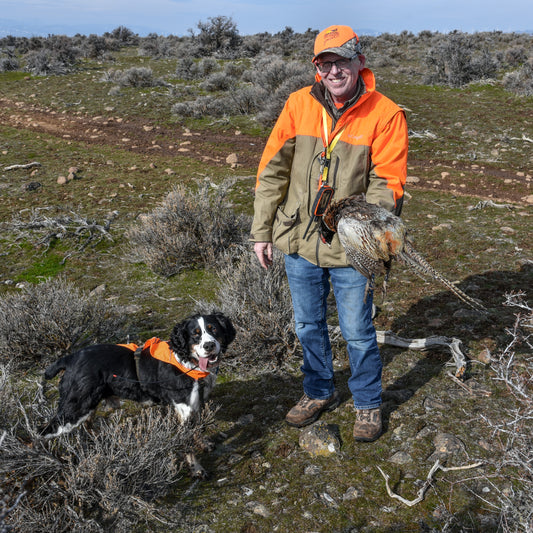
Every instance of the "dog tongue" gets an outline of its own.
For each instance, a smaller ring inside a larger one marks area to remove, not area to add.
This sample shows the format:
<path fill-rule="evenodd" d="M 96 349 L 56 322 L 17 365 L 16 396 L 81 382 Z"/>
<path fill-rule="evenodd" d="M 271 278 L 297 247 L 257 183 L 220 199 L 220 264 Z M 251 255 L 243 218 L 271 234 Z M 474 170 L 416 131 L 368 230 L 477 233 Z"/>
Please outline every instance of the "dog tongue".
<path fill-rule="evenodd" d="M 198 360 L 198 364 L 201 370 L 205 372 L 207 369 L 209 361 L 209 359 L 204 357 L 199 357 Z"/>

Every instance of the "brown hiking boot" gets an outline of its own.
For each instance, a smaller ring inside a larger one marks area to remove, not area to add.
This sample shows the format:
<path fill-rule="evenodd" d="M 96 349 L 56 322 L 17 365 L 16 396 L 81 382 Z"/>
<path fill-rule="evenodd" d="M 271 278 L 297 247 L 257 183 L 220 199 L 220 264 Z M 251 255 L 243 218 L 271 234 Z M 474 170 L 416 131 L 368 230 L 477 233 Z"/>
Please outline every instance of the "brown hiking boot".
<path fill-rule="evenodd" d="M 356 441 L 371 442 L 377 439 L 381 435 L 382 431 L 381 409 L 379 407 L 372 409 L 356 409 L 356 420 L 354 425 L 353 434 Z"/>
<path fill-rule="evenodd" d="M 312 423 L 318 418 L 323 411 L 330 411 L 336 408 L 340 402 L 339 394 L 336 390 L 330 398 L 322 400 L 314 399 L 309 398 L 305 393 L 297 404 L 290 410 L 286 416 L 285 421 L 291 426 L 298 427 L 302 427 Z"/>

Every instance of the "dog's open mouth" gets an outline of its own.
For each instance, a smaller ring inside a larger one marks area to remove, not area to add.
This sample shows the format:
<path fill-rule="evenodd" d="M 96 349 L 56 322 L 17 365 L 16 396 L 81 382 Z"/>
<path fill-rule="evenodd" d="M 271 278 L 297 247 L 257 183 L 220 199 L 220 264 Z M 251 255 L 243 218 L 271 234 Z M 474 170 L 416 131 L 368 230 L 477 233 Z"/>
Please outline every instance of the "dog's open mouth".
<path fill-rule="evenodd" d="M 199 368 L 203 371 L 207 371 L 209 367 L 210 368 L 217 365 L 219 361 L 218 356 L 218 354 L 214 354 L 204 357 L 199 356 L 197 361 Z"/>

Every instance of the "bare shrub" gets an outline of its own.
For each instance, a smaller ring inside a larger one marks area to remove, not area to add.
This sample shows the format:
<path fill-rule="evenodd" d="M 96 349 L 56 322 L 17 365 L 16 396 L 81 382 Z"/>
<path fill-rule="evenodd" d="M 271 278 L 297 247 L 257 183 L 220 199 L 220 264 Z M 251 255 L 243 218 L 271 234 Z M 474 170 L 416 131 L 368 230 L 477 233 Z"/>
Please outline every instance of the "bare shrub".
<path fill-rule="evenodd" d="M 278 57 L 272 56 L 263 56 L 255 61 L 251 69 L 246 72 L 245 76 L 249 81 L 265 90 L 270 94 L 274 93 L 276 90 L 285 84 L 292 78 L 306 77 L 306 82 L 297 88 L 300 88 L 306 85 L 310 85 L 314 80 L 314 71 L 311 63 L 307 64 L 296 61 L 286 61 Z"/>
<path fill-rule="evenodd" d="M 267 92 L 258 87 L 248 86 L 244 86 L 233 91 L 227 96 L 222 104 L 221 103 L 220 109 L 231 109 L 235 114 L 244 115 L 252 115 L 257 113 L 262 107 L 267 99 Z"/>
<path fill-rule="evenodd" d="M 507 330 L 510 339 L 505 348 L 495 355 L 491 368 L 495 374 L 494 379 L 503 384 L 514 399 L 510 399 L 508 408 L 504 413 L 504 420 L 495 420 L 490 415 L 482 417 L 493 431 L 493 438 L 502 441 L 504 453 L 496 466 L 507 482 L 512 481 L 508 486 L 501 490 L 493 485 L 499 501 L 500 519 L 503 531 L 517 533 L 521 532 L 530 533 L 533 529 L 533 448 L 531 444 L 531 430 L 533 419 L 533 310 L 526 301 L 524 293 L 506 294 L 507 299 L 504 304 L 518 309 L 513 327 Z"/>
<path fill-rule="evenodd" d="M 215 96 L 201 96 L 192 101 L 182 102 L 175 103 L 171 108 L 171 113 L 178 117 L 188 117 L 201 118 L 207 116 L 220 116 L 224 114 L 218 100 Z"/>
<path fill-rule="evenodd" d="M 242 246 L 237 261 L 233 258 L 221 266 L 219 270 L 220 286 L 217 295 L 221 311 L 231 317 L 239 330 L 231 351 L 237 360 L 249 360 L 256 357 L 258 366 L 281 365 L 293 354 L 298 344 L 295 334 L 292 304 L 282 254 L 275 250 L 273 265 L 266 271 L 261 267 L 254 254 Z"/>
<path fill-rule="evenodd" d="M 189 192 L 178 186 L 166 196 L 159 207 L 147 215 L 140 216 L 137 223 L 126 232 L 126 236 L 130 242 L 133 254 L 153 271 L 163 276 L 171 276 L 183 269 L 192 267 L 200 264 L 210 269 L 216 264 L 217 258 L 226 252 L 230 248 L 243 242 L 249 230 L 249 217 L 237 216 L 228 204 L 227 195 L 233 182 L 227 181 L 213 190 L 209 182 L 205 182 L 194 192 Z"/>
<path fill-rule="evenodd" d="M 286 61 L 270 56 L 266 56 L 257 60 L 252 68 L 242 72 L 240 80 L 229 74 L 230 69 L 224 69 L 224 72 L 211 75 L 201 86 L 205 90 L 215 90 L 228 92 L 223 96 L 201 96 L 192 101 L 175 103 L 172 107 L 172 113 L 179 116 L 199 118 L 207 116 L 248 115 L 256 115 L 261 124 L 270 125 L 275 121 L 290 93 L 313 83 L 314 75 L 312 67 L 297 61 Z M 191 64 L 188 75 L 193 75 Z"/>
<path fill-rule="evenodd" d="M 186 57 L 178 59 L 175 73 L 178 78 L 186 80 L 190 80 L 194 79 L 194 75 L 193 71 L 195 62 L 193 58 L 187 55 Z"/>
<path fill-rule="evenodd" d="M 139 40 L 139 36 L 127 27 L 121 25 L 116 28 L 109 33 L 108 32 L 104 33 L 104 37 L 110 37 L 115 40 L 119 42 L 123 46 L 133 46 L 138 44 Z"/>
<path fill-rule="evenodd" d="M 163 523 L 170 527 L 185 523 L 176 506 L 171 512 L 155 502 L 170 492 L 181 475 L 184 454 L 194 448 L 195 435 L 213 421 L 213 413 L 207 409 L 199 422 L 179 425 L 170 408 L 163 407 L 145 408 L 135 416 L 126 417 L 122 411 L 115 411 L 106 418 L 100 417 L 94 420 L 91 432 L 82 427 L 70 434 L 48 441 L 39 439 L 34 429 L 48 418 L 47 405 L 39 390 L 29 394 L 31 385 L 11 387 L 11 396 L 2 395 L 2 401 L 18 406 L 19 416 L 4 433 L 4 438 L 0 445 L 0 471 L 5 487 L 13 497 L 22 496 L 6 518 L 6 526 L 15 524 L 19 533 L 42 531 L 130 531 L 140 523 L 150 530 L 155 523 Z M 33 395 L 32 400 L 25 402 L 20 398 Z M 24 441 L 19 435 L 24 430 Z M 25 427 L 21 429 L 21 419 Z"/>
<path fill-rule="evenodd" d="M 20 68 L 20 64 L 18 60 L 16 58 L 12 57 L 4 57 L 0 58 L 0 72 L 15 71 L 19 69 Z"/>
<path fill-rule="evenodd" d="M 470 82 L 493 77 L 497 71 L 497 63 L 490 53 L 486 48 L 476 53 L 476 40 L 475 36 L 458 32 L 454 32 L 435 43 L 433 47 L 429 49 L 425 58 L 425 63 L 430 72 L 425 79 L 426 83 L 446 84 L 452 87 L 460 87 Z"/>
<path fill-rule="evenodd" d="M 287 99 L 291 93 L 304 87 L 311 84 L 313 80 L 307 71 L 302 73 L 288 76 L 285 82 L 282 83 L 269 98 L 264 101 L 265 102 L 257 116 L 258 121 L 264 125 L 269 126 L 274 124 L 282 110 Z"/>
<path fill-rule="evenodd" d="M 212 74 L 204 81 L 200 84 L 200 88 L 204 90 L 212 92 L 219 91 L 227 91 L 235 87 L 235 79 L 229 76 L 223 72 L 217 72 Z"/>
<path fill-rule="evenodd" d="M 21 293 L 7 293 L 0 300 L 0 360 L 9 361 L 17 367 L 26 366 L 52 355 L 62 355 L 85 344 L 107 340 L 120 336 L 120 330 L 125 324 L 125 319 L 119 308 L 112 305 L 99 296 L 91 296 L 80 291 L 71 283 L 61 278 L 25 287 Z"/>
<path fill-rule="evenodd" d="M 197 37 L 204 54 L 227 54 L 238 48 L 241 42 L 241 39 L 238 32 L 236 24 L 231 17 L 221 16 L 209 17 L 207 22 L 198 22 L 197 26 L 200 31 Z"/>
<path fill-rule="evenodd" d="M 533 59 L 530 59 L 516 71 L 510 72 L 504 75 L 503 80 L 504 87 L 508 90 L 516 94 L 526 96 L 533 96 Z"/>
<path fill-rule="evenodd" d="M 139 55 L 144 56 L 149 56 L 158 59 L 172 57 L 176 55 L 176 51 L 174 39 L 171 37 L 165 37 L 152 33 L 142 39 L 139 48 Z"/>
<path fill-rule="evenodd" d="M 122 87 L 136 87 L 136 88 L 160 86 L 165 84 L 164 81 L 159 78 L 154 78 L 152 69 L 144 67 L 133 67 L 125 71 L 110 69 L 102 76 L 101 81 L 108 82 L 112 82 Z"/>
<path fill-rule="evenodd" d="M 217 117 L 221 117 L 231 115 L 252 115 L 257 113 L 264 104 L 267 96 L 267 92 L 257 87 L 245 86 L 236 88 L 228 92 L 225 96 L 219 97 L 213 95 L 201 96 L 192 101 L 176 103 L 171 107 L 171 112 L 178 117 L 189 117 L 200 118 L 208 116 Z"/>
<path fill-rule="evenodd" d="M 505 51 L 504 58 L 506 63 L 512 67 L 516 67 L 524 63 L 528 58 L 528 54 L 523 46 L 513 46 Z"/>
<path fill-rule="evenodd" d="M 101 59 L 105 57 L 108 52 L 114 48 L 110 40 L 100 36 L 94 34 L 90 34 L 84 41 L 81 46 L 81 49 L 84 56 L 93 59 Z"/>
<path fill-rule="evenodd" d="M 219 65 L 215 59 L 210 57 L 195 61 L 192 57 L 188 56 L 178 60 L 176 70 L 176 76 L 185 80 L 190 80 L 205 79 L 206 77 L 220 69 Z"/>
<path fill-rule="evenodd" d="M 57 54 L 49 50 L 43 49 L 38 51 L 28 53 L 26 57 L 26 70 L 38 76 L 55 75 L 62 75 L 67 74 L 70 70 L 70 65 L 58 59 Z"/>

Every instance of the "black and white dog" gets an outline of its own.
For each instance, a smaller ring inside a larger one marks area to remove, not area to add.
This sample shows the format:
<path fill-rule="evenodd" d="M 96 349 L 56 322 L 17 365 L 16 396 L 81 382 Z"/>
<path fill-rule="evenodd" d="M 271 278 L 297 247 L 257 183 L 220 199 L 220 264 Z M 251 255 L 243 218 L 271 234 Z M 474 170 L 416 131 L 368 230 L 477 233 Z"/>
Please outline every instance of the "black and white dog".
<path fill-rule="evenodd" d="M 59 396 L 57 413 L 41 432 L 44 438 L 51 438 L 70 431 L 85 421 L 102 399 L 116 397 L 142 402 L 149 401 L 173 406 L 181 423 L 185 421 L 194 413 L 199 413 L 214 385 L 221 356 L 235 337 L 236 332 L 230 320 L 220 312 L 206 315 L 195 315 L 186 319 L 174 327 L 167 343 L 155 338 L 148 341 L 143 346 L 102 344 L 87 347 L 61 358 L 46 369 L 44 375 L 45 379 L 51 379 L 64 369 L 64 373 L 59 384 Z"/>

